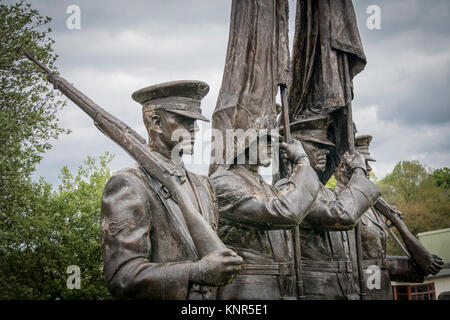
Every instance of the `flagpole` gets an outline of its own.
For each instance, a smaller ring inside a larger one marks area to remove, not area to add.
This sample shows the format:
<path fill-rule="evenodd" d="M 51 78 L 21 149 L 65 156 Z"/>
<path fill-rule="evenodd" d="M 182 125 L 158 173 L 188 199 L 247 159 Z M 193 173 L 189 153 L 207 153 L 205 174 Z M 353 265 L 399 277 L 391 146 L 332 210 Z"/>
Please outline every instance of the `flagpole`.
<path fill-rule="evenodd" d="M 347 104 L 347 128 L 349 148 L 349 153 L 354 155 L 355 151 L 355 142 L 353 122 L 352 105 L 352 100 L 351 83 L 349 66 L 347 54 L 344 54 L 343 60 L 344 78 L 346 94 L 348 103 Z M 366 288 L 364 280 L 363 257 L 362 253 L 361 234 L 360 223 L 359 220 L 355 227 L 355 240 L 357 261 L 358 269 L 358 273 L 360 288 L 360 292 L 361 300 L 365 300 L 367 295 Z"/>
<path fill-rule="evenodd" d="M 296 277 L 297 295 L 298 300 L 304 300 L 305 298 L 304 294 L 303 279 L 303 274 L 301 258 L 301 250 L 300 237 L 299 226 L 293 227 L 293 238 L 294 256 Z M 289 109 L 287 100 L 286 89 L 286 85 L 280 85 L 280 91 L 282 107 L 282 114 L 284 130 L 286 143 L 290 144 L 292 141 L 289 122 Z"/>

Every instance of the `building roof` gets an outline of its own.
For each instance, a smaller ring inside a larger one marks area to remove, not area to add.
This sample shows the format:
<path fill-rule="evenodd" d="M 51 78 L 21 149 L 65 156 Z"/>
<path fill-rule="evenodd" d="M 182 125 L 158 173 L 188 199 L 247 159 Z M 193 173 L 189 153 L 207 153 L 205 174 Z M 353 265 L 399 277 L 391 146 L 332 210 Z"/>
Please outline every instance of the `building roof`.
<path fill-rule="evenodd" d="M 444 229 L 427 232 L 421 233 L 418 234 L 418 239 L 427 250 L 432 253 L 440 256 L 446 264 L 450 264 L 450 228 L 446 228 L 448 229 Z"/>

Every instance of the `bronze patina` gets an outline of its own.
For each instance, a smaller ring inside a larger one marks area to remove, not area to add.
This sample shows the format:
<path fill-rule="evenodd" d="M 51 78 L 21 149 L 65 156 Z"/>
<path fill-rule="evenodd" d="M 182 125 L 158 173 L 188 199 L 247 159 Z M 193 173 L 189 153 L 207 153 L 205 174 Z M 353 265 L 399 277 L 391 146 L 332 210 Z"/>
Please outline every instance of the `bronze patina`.
<path fill-rule="evenodd" d="M 136 161 L 136 165 L 120 170 L 107 182 L 102 198 L 101 221 L 102 253 L 106 285 L 114 297 L 124 299 L 302 299 L 324 300 L 392 299 L 390 280 L 421 282 L 428 274 L 436 274 L 442 267 L 442 259 L 428 252 L 407 229 L 398 211 L 381 198 L 379 190 L 369 178 L 371 156 L 369 149 L 372 136 L 353 137 L 355 130 L 352 117 L 353 79 L 367 65 L 352 0 L 298 0 L 292 59 L 288 53 L 288 0 L 232 0 L 229 40 L 222 83 L 212 119 L 212 128 L 221 134 L 213 137 L 209 178 L 187 171 L 181 159 L 182 154 L 192 154 L 198 120 L 209 121 L 201 112 L 201 102 L 210 88 L 202 81 L 174 81 L 146 87 L 133 93 L 132 98 L 142 106 L 143 119 L 149 138 L 144 139 L 127 125 L 101 108 L 67 81 L 45 67 L 30 54 L 25 54 L 47 73 L 50 82 L 91 117 L 100 131 L 117 143 Z M 386 253 L 386 241 L 392 225 L 396 227 L 403 241 L 406 257 L 389 257 Z M 273 184 L 266 182 L 257 170 L 279 157 L 283 160 L 271 162 L 280 167 Z M 364 271 L 374 266 L 381 271 L 380 288 L 372 288 Z M 244 140 L 243 149 L 238 149 L 239 134 L 249 130 L 257 134 Z M 335 191 L 324 186 L 333 173 L 339 181 Z M 181 140 L 174 140 L 173 133 L 178 130 L 185 132 Z M 284 141 L 280 143 L 278 130 L 284 124 Z M 278 88 L 281 96 L 282 113 L 276 103 Z M 265 144 L 277 154 L 260 152 Z"/>
<path fill-rule="evenodd" d="M 363 255 L 363 267 L 365 271 L 374 266 L 378 267 L 380 271 L 379 287 L 369 281 L 370 272 L 365 273 L 364 281 L 366 296 L 366 300 L 393 300 L 392 292 L 391 281 L 408 282 L 418 283 L 423 282 L 425 276 L 439 272 L 443 265 L 442 259 L 435 255 L 430 254 L 408 230 L 401 220 L 401 214 L 380 198 L 375 205 L 370 207 L 360 219 L 361 233 L 361 240 Z M 404 242 L 409 250 L 405 249 L 406 256 L 396 257 L 387 255 L 387 240 L 389 236 L 391 226 L 396 226 L 400 233 Z M 369 162 L 377 161 L 370 154 L 369 147 L 373 136 L 367 135 L 355 137 L 355 142 L 356 150 L 365 157 L 367 174 L 372 170 Z M 347 180 L 348 176 L 342 174 L 337 176 L 339 188 L 343 181 Z"/>

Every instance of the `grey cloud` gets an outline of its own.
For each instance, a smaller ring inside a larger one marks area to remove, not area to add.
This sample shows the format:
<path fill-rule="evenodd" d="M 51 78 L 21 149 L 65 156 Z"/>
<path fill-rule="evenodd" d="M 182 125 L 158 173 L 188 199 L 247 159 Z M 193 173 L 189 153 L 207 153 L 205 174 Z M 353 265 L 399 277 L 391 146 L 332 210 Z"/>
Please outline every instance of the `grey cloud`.
<path fill-rule="evenodd" d="M 190 22 L 217 23 L 222 24 L 228 20 L 230 10 L 228 1 L 189 0 L 189 2 L 178 0 L 164 1 L 166 0 L 144 0 L 122 1 L 100 0 L 64 0 L 60 1 L 48 0 L 42 0 L 32 4 L 44 14 L 50 16 L 54 19 L 55 30 L 60 30 L 66 28 L 66 20 L 68 16 L 66 12 L 66 8 L 71 5 L 76 5 L 80 7 L 82 16 L 82 27 L 89 31 L 101 29 L 108 30 L 112 32 L 126 28 L 137 28 L 149 27 L 149 31 L 153 29 L 163 33 L 168 33 L 182 31 Z"/>
<path fill-rule="evenodd" d="M 432 2 L 420 0 L 359 0 L 354 2 L 361 34 L 366 41 L 373 42 L 382 41 L 388 36 L 392 37 L 407 32 L 414 32 L 418 31 L 428 33 L 441 35 L 447 38 L 449 37 L 448 31 L 450 27 L 450 21 L 448 20 L 450 5 L 447 0 L 433 0 Z M 382 30 L 374 32 L 366 28 L 366 23 L 368 15 L 366 11 L 370 5 L 376 5 L 380 7 L 381 13 Z"/>

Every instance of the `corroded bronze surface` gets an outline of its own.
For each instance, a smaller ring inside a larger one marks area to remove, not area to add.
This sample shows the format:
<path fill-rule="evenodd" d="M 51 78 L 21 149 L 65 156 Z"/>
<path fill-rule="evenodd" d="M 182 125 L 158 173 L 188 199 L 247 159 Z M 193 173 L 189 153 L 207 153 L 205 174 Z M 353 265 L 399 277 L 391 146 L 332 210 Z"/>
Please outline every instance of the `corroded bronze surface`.
<path fill-rule="evenodd" d="M 122 298 L 169 299 L 216 299 L 216 291 L 215 287 L 230 282 L 239 270 L 242 259 L 232 251 L 225 248 L 213 229 L 217 228 L 217 221 L 215 199 L 207 179 L 187 171 L 182 163 L 176 163 L 171 159 L 172 150 L 177 144 L 172 138 L 172 131 L 183 129 L 190 133 L 190 140 L 184 142 L 191 153 L 196 131 L 195 120 L 204 118 L 200 112 L 200 101 L 207 92 L 208 86 L 199 82 L 187 81 L 167 83 L 142 89 L 132 96 L 143 105 L 144 120 L 149 134 L 149 148 L 155 158 L 164 163 L 169 172 L 176 172 L 179 183 L 178 189 L 169 189 L 166 185 L 169 175 L 164 179 L 155 179 L 151 170 L 138 166 L 119 171 L 108 182 L 105 188 L 102 201 L 102 244 L 105 280 L 108 288 L 114 297 Z M 186 205 L 193 206 L 190 215 L 186 209 Z"/>

